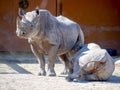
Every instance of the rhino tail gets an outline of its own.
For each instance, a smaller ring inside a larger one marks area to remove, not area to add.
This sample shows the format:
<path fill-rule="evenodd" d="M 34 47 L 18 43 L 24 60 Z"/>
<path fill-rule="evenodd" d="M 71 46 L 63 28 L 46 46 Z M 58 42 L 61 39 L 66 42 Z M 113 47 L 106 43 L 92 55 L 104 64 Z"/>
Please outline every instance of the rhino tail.
<path fill-rule="evenodd" d="M 82 30 L 78 24 L 77 28 L 78 32 L 78 36 L 76 42 L 74 46 L 74 50 L 77 51 L 82 48 L 82 47 L 84 44 L 84 35 Z"/>
<path fill-rule="evenodd" d="M 82 30 L 79 25 L 77 25 L 78 35 L 77 39 L 73 47 L 72 46 L 72 50 L 76 52 L 77 51 L 81 49 L 83 47 L 84 43 L 84 35 Z"/>
<path fill-rule="evenodd" d="M 78 40 L 79 46 L 82 46 L 84 43 L 84 35 L 82 29 L 80 27 L 80 25 L 78 30 L 79 30 L 78 36 Z"/>

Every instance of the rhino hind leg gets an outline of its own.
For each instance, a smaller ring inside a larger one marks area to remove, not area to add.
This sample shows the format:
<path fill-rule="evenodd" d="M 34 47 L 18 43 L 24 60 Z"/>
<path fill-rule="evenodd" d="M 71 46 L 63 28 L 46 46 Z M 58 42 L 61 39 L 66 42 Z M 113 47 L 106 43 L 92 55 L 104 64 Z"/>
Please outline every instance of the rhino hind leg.
<path fill-rule="evenodd" d="M 61 73 L 63 75 L 69 74 L 68 73 L 69 71 L 68 70 L 65 66 L 63 70 Z"/>
<path fill-rule="evenodd" d="M 64 68 L 62 72 L 60 73 L 64 75 L 68 74 L 69 71 L 68 70 L 67 64 L 66 60 L 67 58 L 65 54 L 61 55 L 60 56 L 61 59 L 60 60 L 64 66 Z"/>
<path fill-rule="evenodd" d="M 61 57 L 60 61 L 63 63 L 64 67 L 63 71 L 60 73 L 64 75 L 72 73 L 73 69 L 72 68 L 72 64 L 70 63 L 66 54 L 62 54 L 64 55 L 60 55 L 60 59 Z"/>

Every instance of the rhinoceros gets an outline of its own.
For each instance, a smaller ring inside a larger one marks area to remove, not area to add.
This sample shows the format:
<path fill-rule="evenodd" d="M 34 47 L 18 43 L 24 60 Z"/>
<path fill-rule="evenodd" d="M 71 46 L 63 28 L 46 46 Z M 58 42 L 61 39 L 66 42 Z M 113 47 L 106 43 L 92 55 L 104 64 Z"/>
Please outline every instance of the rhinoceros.
<path fill-rule="evenodd" d="M 73 53 L 78 48 L 84 44 L 84 36 L 82 31 L 79 25 L 75 22 L 61 15 L 56 17 L 51 14 L 48 10 L 42 9 L 38 9 L 38 8 L 34 10 L 29 12 L 25 12 L 23 9 L 19 9 L 19 16 L 17 17 L 16 24 L 17 29 L 16 32 L 17 36 L 21 38 L 28 39 L 28 41 L 31 47 L 31 49 L 34 54 L 37 58 L 38 61 L 40 65 L 40 70 L 39 75 L 46 75 L 45 66 L 45 62 L 44 55 L 48 55 L 48 66 L 47 75 L 50 76 L 55 76 L 56 74 L 54 68 L 55 60 L 57 55 L 61 57 L 63 60 L 65 64 L 65 67 L 69 67 L 69 62 L 67 58 L 67 54 L 69 53 Z M 19 18 L 21 17 L 22 19 Z"/>
<path fill-rule="evenodd" d="M 105 49 L 100 48 L 100 46 L 94 43 L 90 43 L 85 45 L 74 55 L 74 56 L 71 60 L 71 61 L 73 65 L 73 73 L 70 74 L 65 78 L 69 81 L 71 81 L 78 78 L 84 80 L 90 80 L 88 81 L 95 80 L 105 80 L 109 79 L 109 78 L 112 74 L 115 68 L 115 66 L 112 58 Z"/>

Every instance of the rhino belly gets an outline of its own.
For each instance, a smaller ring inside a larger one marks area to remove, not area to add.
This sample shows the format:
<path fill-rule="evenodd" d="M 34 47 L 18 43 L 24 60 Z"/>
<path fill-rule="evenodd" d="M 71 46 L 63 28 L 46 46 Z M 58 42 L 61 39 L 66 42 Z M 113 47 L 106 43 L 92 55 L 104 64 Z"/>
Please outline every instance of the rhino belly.
<path fill-rule="evenodd" d="M 76 39 L 76 38 L 72 40 L 67 40 L 63 42 L 66 42 L 62 44 L 64 45 L 61 45 L 58 49 L 58 54 L 61 55 L 71 51 L 74 45 L 75 45 Z"/>

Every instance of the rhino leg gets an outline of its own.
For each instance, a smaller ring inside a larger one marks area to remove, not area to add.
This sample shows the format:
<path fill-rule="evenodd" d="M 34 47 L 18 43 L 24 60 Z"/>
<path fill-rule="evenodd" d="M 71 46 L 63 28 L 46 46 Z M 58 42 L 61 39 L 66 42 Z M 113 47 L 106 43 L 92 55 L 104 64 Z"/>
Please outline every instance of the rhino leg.
<path fill-rule="evenodd" d="M 64 70 L 60 73 L 62 74 L 65 74 L 72 73 L 73 70 L 72 67 L 71 63 L 70 63 L 66 54 L 62 54 L 64 55 L 60 55 L 60 58 L 62 59 L 60 59 L 64 66 Z"/>
<path fill-rule="evenodd" d="M 48 67 L 47 76 L 56 76 L 55 69 L 54 71 L 55 62 L 57 54 L 58 48 L 57 46 L 51 46 L 51 47 L 48 52 L 48 60 L 49 58 L 48 63 Z"/>
<path fill-rule="evenodd" d="M 81 69 L 78 63 L 76 62 L 74 62 L 73 73 L 68 75 L 66 78 L 67 81 L 71 81 L 72 80 L 73 82 L 73 79 L 79 78 L 81 74 Z"/>
<path fill-rule="evenodd" d="M 73 81 L 75 79 L 80 77 L 80 68 L 78 71 L 74 72 L 71 74 L 69 74 L 66 78 L 67 81 Z"/>
<path fill-rule="evenodd" d="M 46 75 L 45 66 L 45 62 L 44 55 L 40 55 L 39 53 L 38 63 L 39 61 L 40 68 L 40 72 L 37 74 L 40 76 L 45 76 Z"/>
<path fill-rule="evenodd" d="M 46 74 L 45 67 L 45 62 L 44 55 L 39 52 L 39 48 L 37 48 L 37 46 L 33 43 L 34 44 L 30 44 L 31 48 L 32 51 L 35 56 L 36 56 L 40 66 L 40 73 L 39 71 L 38 75 L 43 76 L 47 75 Z"/>
<path fill-rule="evenodd" d="M 60 55 L 60 59 L 61 57 L 60 61 L 63 63 L 64 67 L 63 72 L 62 70 L 61 74 L 67 74 L 68 73 L 68 69 L 66 63 L 65 64 L 66 56 L 64 55 Z"/>

